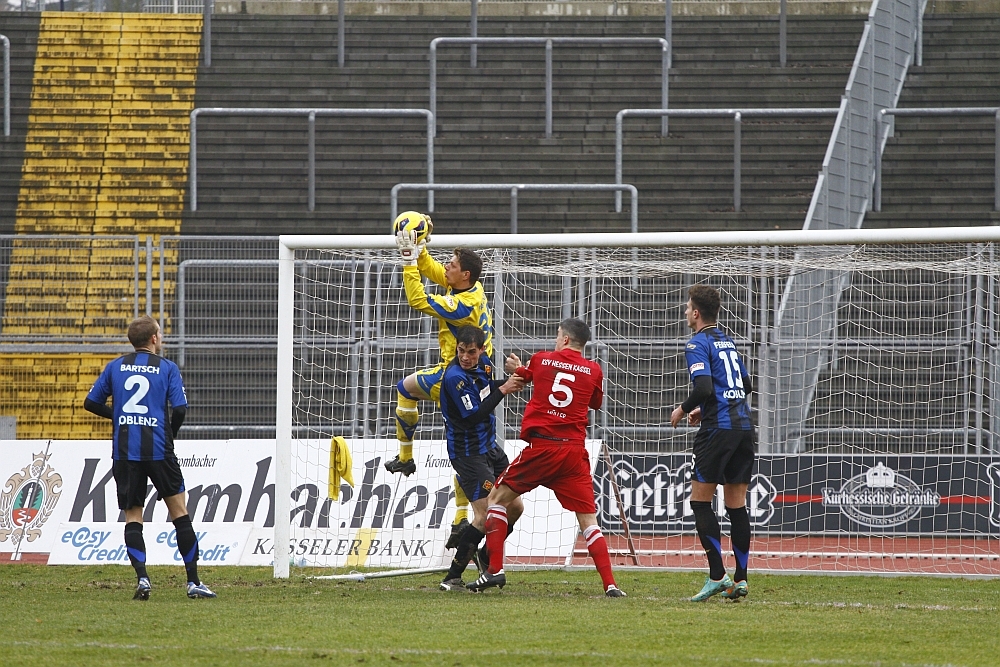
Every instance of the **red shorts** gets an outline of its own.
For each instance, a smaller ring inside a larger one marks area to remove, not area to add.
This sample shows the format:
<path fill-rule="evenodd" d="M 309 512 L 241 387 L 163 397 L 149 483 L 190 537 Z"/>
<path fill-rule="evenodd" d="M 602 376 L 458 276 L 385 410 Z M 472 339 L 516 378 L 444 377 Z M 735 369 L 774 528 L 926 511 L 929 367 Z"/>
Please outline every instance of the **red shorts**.
<path fill-rule="evenodd" d="M 525 447 L 496 481 L 497 485 L 504 484 L 520 495 L 540 486 L 544 486 L 552 490 L 562 506 L 567 510 L 587 514 L 597 513 L 588 453 L 582 445 L 557 445 L 533 443 Z"/>

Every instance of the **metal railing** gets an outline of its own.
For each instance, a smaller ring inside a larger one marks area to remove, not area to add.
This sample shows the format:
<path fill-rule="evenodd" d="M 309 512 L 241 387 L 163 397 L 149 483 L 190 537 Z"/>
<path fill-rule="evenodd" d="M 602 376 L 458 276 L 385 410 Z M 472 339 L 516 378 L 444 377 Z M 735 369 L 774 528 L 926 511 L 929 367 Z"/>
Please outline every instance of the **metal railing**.
<path fill-rule="evenodd" d="M 10 94 L 10 40 L 5 36 L 0 34 L 0 40 L 3 44 L 3 107 L 4 111 L 3 120 L 3 128 L 4 136 L 10 136 L 10 109 L 11 105 Z"/>
<path fill-rule="evenodd" d="M 947 107 L 943 108 L 888 108 L 880 110 L 875 129 L 877 139 L 874 150 L 874 162 L 875 166 L 873 211 L 882 211 L 882 167 L 883 161 L 882 150 L 888 137 L 886 116 L 995 116 L 994 133 L 994 211 L 1000 211 L 1000 107 Z"/>
<path fill-rule="evenodd" d="M 307 116 L 309 129 L 308 152 L 308 211 L 315 210 L 315 119 L 320 116 L 331 117 L 353 116 L 372 117 L 406 117 L 421 116 L 427 119 L 427 182 L 433 184 L 434 180 L 434 137 L 435 117 L 433 112 L 423 109 L 300 108 L 195 108 L 190 115 L 190 145 L 189 194 L 191 211 L 197 211 L 197 118 L 204 115 L 227 116 Z M 433 192 L 428 192 L 428 210 L 433 213 Z"/>
<path fill-rule="evenodd" d="M 432 40 L 430 44 L 430 79 L 429 84 L 430 110 L 437 117 L 437 50 L 439 46 L 460 45 L 480 45 L 545 46 L 545 137 L 552 137 L 552 50 L 555 45 L 600 46 L 659 46 L 661 50 L 661 108 L 668 109 L 668 99 L 669 44 L 666 39 L 658 38 L 575 37 L 488 37 L 480 38 L 440 37 Z M 663 121 L 662 132 L 666 136 L 666 120 Z"/>
<path fill-rule="evenodd" d="M 615 169 L 615 183 L 622 183 L 623 174 L 623 121 L 627 116 L 644 117 L 663 117 L 664 125 L 669 117 L 734 117 L 734 173 L 733 196 L 734 209 L 738 212 L 741 207 L 741 141 L 742 119 L 753 117 L 804 117 L 837 115 L 839 108 L 806 108 L 772 109 L 750 108 L 752 109 L 627 109 L 619 111 L 616 116 Z M 615 197 L 616 212 L 621 212 L 621 195 L 619 191 Z"/>
<path fill-rule="evenodd" d="M 399 191 L 412 190 L 432 192 L 436 190 L 459 191 L 510 191 L 511 221 L 510 233 L 514 234 L 518 233 L 518 192 L 522 190 L 529 191 L 615 191 L 620 198 L 621 191 L 628 190 L 631 196 L 631 233 L 638 233 L 638 190 L 633 184 L 581 184 L 577 183 L 557 184 L 478 183 L 472 184 L 439 184 L 401 183 L 393 186 L 390 195 L 391 219 L 395 219 L 397 215 Z"/>

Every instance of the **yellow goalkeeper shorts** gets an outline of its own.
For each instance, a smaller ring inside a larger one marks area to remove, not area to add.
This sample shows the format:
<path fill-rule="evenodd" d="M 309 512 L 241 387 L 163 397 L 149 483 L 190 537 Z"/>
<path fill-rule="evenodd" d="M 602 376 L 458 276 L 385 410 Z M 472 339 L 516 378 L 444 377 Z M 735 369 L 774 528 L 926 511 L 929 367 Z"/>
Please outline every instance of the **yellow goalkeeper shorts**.
<path fill-rule="evenodd" d="M 444 363 L 439 363 L 438 365 L 416 371 L 415 378 L 420 389 L 436 403 L 439 402 L 441 383 L 448 364 Z"/>

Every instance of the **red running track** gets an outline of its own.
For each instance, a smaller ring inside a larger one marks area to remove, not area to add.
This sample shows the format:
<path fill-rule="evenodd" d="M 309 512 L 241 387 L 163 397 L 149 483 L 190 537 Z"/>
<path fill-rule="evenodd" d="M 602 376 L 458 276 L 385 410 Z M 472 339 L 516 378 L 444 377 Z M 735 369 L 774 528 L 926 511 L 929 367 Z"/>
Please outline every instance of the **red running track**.
<path fill-rule="evenodd" d="M 1000 540 L 991 539 L 924 537 L 841 536 L 760 536 L 752 539 L 749 567 L 753 570 L 877 573 L 896 573 L 1000 576 Z M 628 543 L 622 534 L 606 534 L 614 565 L 633 565 L 690 569 L 707 569 L 707 563 L 703 550 L 695 534 L 664 537 L 633 537 L 637 560 L 631 557 Z M 577 539 L 572 565 L 591 565 L 583 539 Z M 731 568 L 733 563 L 732 553 L 725 553 L 727 565 Z M 723 549 L 729 549 L 729 538 L 723 537 Z"/>

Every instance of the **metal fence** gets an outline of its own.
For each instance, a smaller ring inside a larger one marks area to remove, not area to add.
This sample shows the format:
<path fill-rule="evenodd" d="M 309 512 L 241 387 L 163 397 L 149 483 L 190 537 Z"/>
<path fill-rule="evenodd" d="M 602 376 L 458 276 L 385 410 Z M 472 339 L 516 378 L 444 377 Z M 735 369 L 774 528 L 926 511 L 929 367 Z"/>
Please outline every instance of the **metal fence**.
<path fill-rule="evenodd" d="M 463 191 L 472 192 L 493 191 L 510 192 L 510 209 L 511 213 L 510 232 L 515 235 L 518 231 L 518 192 L 525 191 L 555 192 L 562 191 L 601 192 L 614 191 L 619 198 L 623 190 L 629 192 L 631 197 L 631 232 L 638 233 L 638 189 L 632 184 L 586 184 L 576 183 L 554 184 L 520 183 L 436 184 L 401 183 L 393 186 L 390 195 L 390 220 L 397 218 L 399 193 L 403 191 Z"/>
<path fill-rule="evenodd" d="M 315 127 L 316 117 L 344 117 L 348 116 L 369 117 L 422 117 L 426 118 L 427 136 L 427 151 L 426 155 L 427 183 L 434 183 L 434 139 L 435 121 L 433 113 L 425 109 L 376 109 L 354 108 L 195 108 L 190 115 L 189 184 L 189 196 L 191 211 L 197 211 L 198 157 L 198 116 L 298 116 L 307 118 L 308 126 L 308 172 L 307 176 L 308 198 L 308 210 L 313 211 L 315 207 L 316 174 L 316 148 Z M 427 207 L 430 212 L 434 211 L 433 191 L 428 191 Z"/>
<path fill-rule="evenodd" d="M 663 134 L 666 136 L 666 125 L 668 117 L 732 117 L 734 121 L 733 135 L 734 163 L 734 175 L 733 196 L 734 208 L 737 212 L 741 210 L 742 138 L 742 119 L 754 117 L 808 117 L 836 115 L 839 109 L 833 108 L 749 109 L 625 109 L 618 112 L 615 123 L 616 130 L 615 153 L 615 183 L 622 183 L 623 161 L 624 123 L 625 117 L 663 117 Z M 616 192 L 616 212 L 621 212 L 621 194 Z"/>
<path fill-rule="evenodd" d="M 545 135 L 548 139 L 552 134 L 552 50 L 555 45 L 581 46 L 658 46 L 661 50 L 661 108 L 666 109 L 668 105 L 668 72 L 670 65 L 668 40 L 657 38 L 577 37 L 476 37 L 464 38 L 440 37 L 432 40 L 430 44 L 429 106 L 432 113 L 437 116 L 437 51 L 439 47 L 467 45 L 473 48 L 477 45 L 510 46 L 544 46 L 546 62 L 545 69 Z M 666 135 L 666 119 L 662 125 L 662 133 Z M 472 55 L 472 66 L 476 67 L 476 57 Z"/>
<path fill-rule="evenodd" d="M 874 178 L 874 195 L 873 210 L 881 212 L 882 186 L 882 170 L 883 160 L 881 147 L 885 146 L 891 124 L 886 120 L 899 116 L 919 117 L 934 116 L 958 117 L 963 116 L 994 116 L 994 211 L 1000 211 L 1000 107 L 947 107 L 945 108 L 908 108 L 902 109 L 894 108 L 881 110 L 876 120 L 876 142 L 874 152 L 875 173 Z"/>
<path fill-rule="evenodd" d="M 999 448 L 1000 414 L 992 407 L 1000 379 L 998 259 L 991 244 L 956 245 L 922 269 L 890 268 L 916 265 L 910 255 L 884 269 L 858 268 L 836 287 L 842 291 L 833 325 L 823 338 L 796 339 L 797 331 L 782 325 L 784 276 L 772 267 L 795 260 L 795 250 L 760 246 L 720 261 L 759 267 L 742 276 L 706 275 L 728 295 L 724 321 L 749 360 L 755 379 L 762 451 L 832 451 L 993 452 Z M 192 408 L 184 428 L 191 437 L 270 437 L 275 433 L 278 251 L 276 237 L 40 237 L 0 236 L 1 358 L 33 360 L 85 353 L 109 360 L 128 349 L 124 334 L 129 319 L 146 312 L 161 321 L 167 355 L 182 367 Z M 667 411 L 682 399 L 688 383 L 681 360 L 687 335 L 678 305 L 693 273 L 664 278 L 638 271 L 636 278 L 600 278 L 585 254 L 573 249 L 535 273 L 525 268 L 504 272 L 504 301 L 495 314 L 504 349 L 530 352 L 548 345 L 547 325 L 563 316 L 585 316 L 596 333 L 593 354 L 605 364 L 610 383 L 608 405 L 595 421 L 594 436 L 653 450 L 684 449 L 688 433 L 670 430 Z M 353 373 L 349 388 L 355 399 L 322 408 L 344 416 L 331 420 L 353 435 L 391 437 L 394 372 L 360 373 L 380 354 L 379 369 L 430 366 L 437 347 L 431 320 L 407 309 L 396 262 L 379 262 L 373 254 L 371 261 L 348 260 L 355 310 L 338 311 L 332 298 L 331 257 L 312 257 L 300 263 L 301 293 L 324 309 L 297 309 L 344 332 L 337 372 Z M 788 359 L 815 360 L 817 351 L 826 354 L 799 428 L 779 430 L 795 390 Z M 50 410 L 28 387 L 16 414 Z M 363 325 L 365 319 L 380 332 L 377 346 L 358 344 L 357 337 L 375 335 Z M 325 344 L 323 334 L 304 342 L 320 362 Z M 931 270 L 939 261 L 972 268 L 963 273 Z M 483 277 L 493 301 L 499 299 L 496 272 Z M 428 414 L 425 435 L 440 433 L 440 419 Z M 649 260 L 642 248 L 614 260 Z M 5 385 L 3 404 L 10 405 L 12 388 Z M 390 333 L 389 325 L 407 333 L 403 338 Z M 523 251 L 519 261 L 530 267 L 529 254 Z M 94 380 L 81 369 L 80 383 Z M 379 313 L 363 315 L 361 309 L 375 307 Z M 569 275 L 551 273 L 564 264 Z"/>

